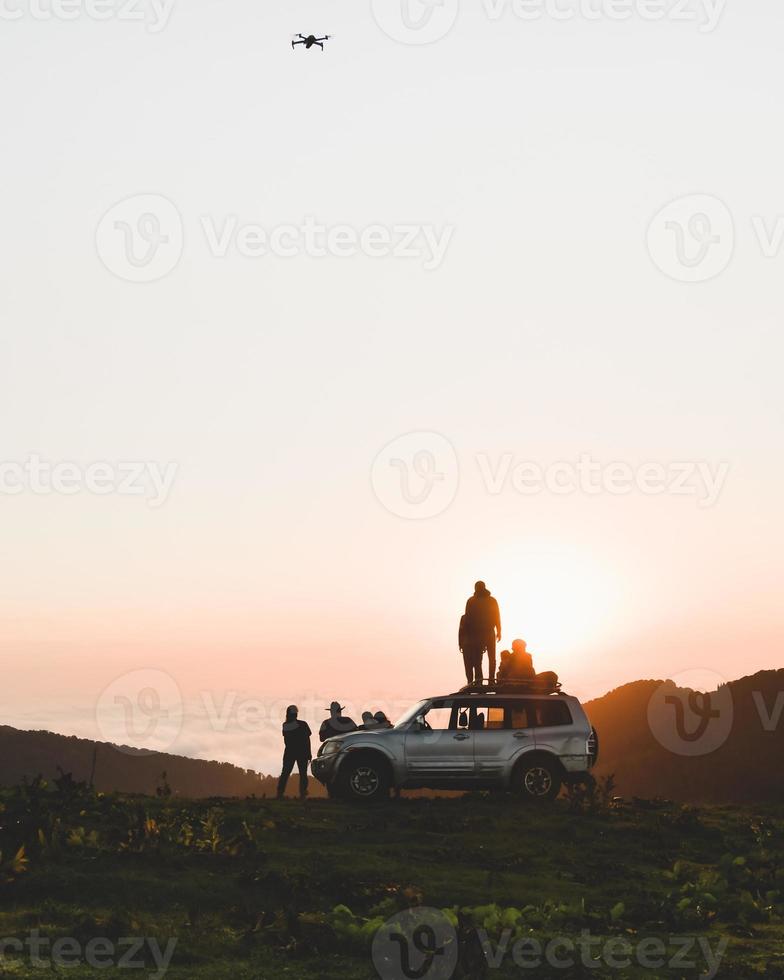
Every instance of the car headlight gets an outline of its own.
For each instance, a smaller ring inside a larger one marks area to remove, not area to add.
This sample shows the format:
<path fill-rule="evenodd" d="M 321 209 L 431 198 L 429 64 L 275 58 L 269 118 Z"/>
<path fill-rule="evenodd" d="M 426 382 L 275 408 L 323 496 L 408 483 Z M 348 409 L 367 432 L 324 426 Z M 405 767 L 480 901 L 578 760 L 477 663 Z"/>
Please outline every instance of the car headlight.
<path fill-rule="evenodd" d="M 330 740 L 325 742 L 322 749 L 321 755 L 325 756 L 333 754 L 339 751 L 343 744 L 341 740 Z"/>

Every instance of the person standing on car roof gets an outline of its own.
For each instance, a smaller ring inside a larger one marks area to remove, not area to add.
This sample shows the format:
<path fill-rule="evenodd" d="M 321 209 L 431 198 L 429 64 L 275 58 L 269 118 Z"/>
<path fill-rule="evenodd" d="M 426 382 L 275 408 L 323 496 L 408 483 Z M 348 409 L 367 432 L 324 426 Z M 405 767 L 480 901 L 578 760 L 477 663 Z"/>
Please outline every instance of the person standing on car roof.
<path fill-rule="evenodd" d="M 463 615 L 460 620 L 458 641 L 460 650 L 463 656 L 464 666 L 468 685 L 478 684 L 482 683 L 482 647 L 469 629 L 467 616 Z"/>
<path fill-rule="evenodd" d="M 480 674 L 481 680 L 481 659 L 485 649 L 488 654 L 488 680 L 492 683 L 495 679 L 496 651 L 496 643 L 501 641 L 501 630 L 500 609 L 497 601 L 486 587 L 484 581 L 476 581 L 474 594 L 467 601 L 465 611 L 466 626 L 469 634 L 479 644 Z"/>
<path fill-rule="evenodd" d="M 288 780 L 296 763 L 299 775 L 299 791 L 300 799 L 305 799 L 307 795 L 308 777 L 307 773 L 308 765 L 312 755 L 311 750 L 311 729 L 306 722 L 298 720 L 298 709 L 296 705 L 290 705 L 286 710 L 286 719 L 282 727 L 284 742 L 284 752 L 282 769 L 277 788 L 277 799 L 283 799 Z"/>

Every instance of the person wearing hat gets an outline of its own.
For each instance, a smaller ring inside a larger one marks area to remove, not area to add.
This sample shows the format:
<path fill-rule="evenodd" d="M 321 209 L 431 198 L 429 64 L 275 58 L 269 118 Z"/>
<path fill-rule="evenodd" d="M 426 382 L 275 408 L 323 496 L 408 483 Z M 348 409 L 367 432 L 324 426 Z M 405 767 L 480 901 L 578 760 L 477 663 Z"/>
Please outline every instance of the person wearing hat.
<path fill-rule="evenodd" d="M 329 718 L 325 719 L 320 727 L 319 734 L 320 741 L 322 742 L 331 737 L 344 734 L 357 730 L 355 722 L 351 718 L 341 715 L 345 707 L 340 705 L 338 701 L 332 701 L 329 710 Z"/>
<path fill-rule="evenodd" d="M 284 741 L 284 752 L 282 769 L 277 788 L 277 799 L 282 799 L 290 776 L 296 763 L 298 769 L 300 786 L 299 791 L 300 799 L 305 799 L 307 795 L 308 777 L 307 773 L 308 765 L 312 755 L 311 750 L 311 729 L 306 722 L 298 720 L 298 709 L 296 705 L 289 705 L 286 710 L 286 719 L 282 726 L 282 730 Z"/>
<path fill-rule="evenodd" d="M 499 604 L 486 587 L 484 581 L 476 581 L 474 594 L 467 601 L 465 611 L 465 628 L 478 645 L 479 651 L 479 677 L 481 681 L 481 660 L 485 650 L 488 654 L 488 680 L 492 683 L 495 679 L 496 655 L 496 643 L 501 641 L 501 626 Z"/>

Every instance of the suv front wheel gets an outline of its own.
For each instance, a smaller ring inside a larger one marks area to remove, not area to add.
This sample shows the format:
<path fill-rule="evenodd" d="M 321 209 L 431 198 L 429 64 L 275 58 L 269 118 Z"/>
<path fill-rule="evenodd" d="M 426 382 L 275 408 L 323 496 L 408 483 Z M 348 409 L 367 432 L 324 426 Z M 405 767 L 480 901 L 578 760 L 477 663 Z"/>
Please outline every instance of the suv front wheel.
<path fill-rule="evenodd" d="M 512 786 L 513 791 L 524 799 L 538 801 L 552 801 L 558 796 L 562 783 L 562 777 L 560 766 L 553 760 L 541 757 L 519 763 L 513 775 Z"/>
<path fill-rule="evenodd" d="M 390 780 L 387 767 L 384 762 L 372 756 L 360 756 L 356 759 L 348 759 L 341 767 L 339 778 L 341 795 L 350 802 L 372 803 L 383 801 L 389 798 Z"/>

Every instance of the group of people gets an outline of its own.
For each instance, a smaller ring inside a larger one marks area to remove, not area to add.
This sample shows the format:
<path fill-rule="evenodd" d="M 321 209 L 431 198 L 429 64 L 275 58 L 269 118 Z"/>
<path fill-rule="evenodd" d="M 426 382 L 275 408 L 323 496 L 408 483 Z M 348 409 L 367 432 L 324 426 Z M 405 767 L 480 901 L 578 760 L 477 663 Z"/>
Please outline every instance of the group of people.
<path fill-rule="evenodd" d="M 501 639 L 501 625 L 499 604 L 482 581 L 476 581 L 473 595 L 467 601 L 464 614 L 460 621 L 458 641 L 463 658 L 467 682 L 471 685 L 483 684 L 483 659 L 486 652 L 488 659 L 487 679 L 491 683 L 530 679 L 535 676 L 532 659 L 523 639 L 513 641 L 511 649 L 502 651 L 498 670 L 496 674 L 496 645 Z M 284 750 L 283 765 L 277 788 L 277 798 L 282 798 L 294 766 L 298 767 L 301 799 L 307 795 L 308 776 L 307 770 L 311 757 L 311 729 L 307 723 L 298 719 L 297 705 L 289 705 L 283 725 Z M 377 730 L 394 727 L 383 711 L 366 711 L 362 713 L 362 722 L 359 726 L 349 717 L 343 715 L 344 707 L 334 700 L 328 709 L 329 715 L 320 726 L 319 737 L 321 743 L 330 737 L 360 730 Z"/>
<path fill-rule="evenodd" d="M 286 710 L 286 718 L 282 727 L 284 743 L 284 752 L 282 769 L 277 788 L 277 798 L 281 799 L 284 795 L 288 780 L 296 764 L 299 776 L 299 793 L 301 800 L 307 796 L 308 777 L 307 770 L 312 757 L 311 744 L 312 732 L 308 724 L 298 718 L 298 706 L 290 705 Z M 333 736 L 360 730 L 377 730 L 394 727 L 383 711 L 363 711 L 362 722 L 359 726 L 350 717 L 343 715 L 344 707 L 337 701 L 332 701 L 328 710 L 329 715 L 320 726 L 319 733 L 320 743 Z"/>
<path fill-rule="evenodd" d="M 467 601 L 464 614 L 460 621 L 458 637 L 459 648 L 462 653 L 466 677 L 468 685 L 483 684 L 483 658 L 487 653 L 488 662 L 487 679 L 490 683 L 533 678 L 535 673 L 531 656 L 527 650 L 525 641 L 521 639 L 513 641 L 511 650 L 506 650 L 501 653 L 499 669 L 496 674 L 496 645 L 501 639 L 501 624 L 499 604 L 482 581 L 476 581 L 473 595 Z"/>

